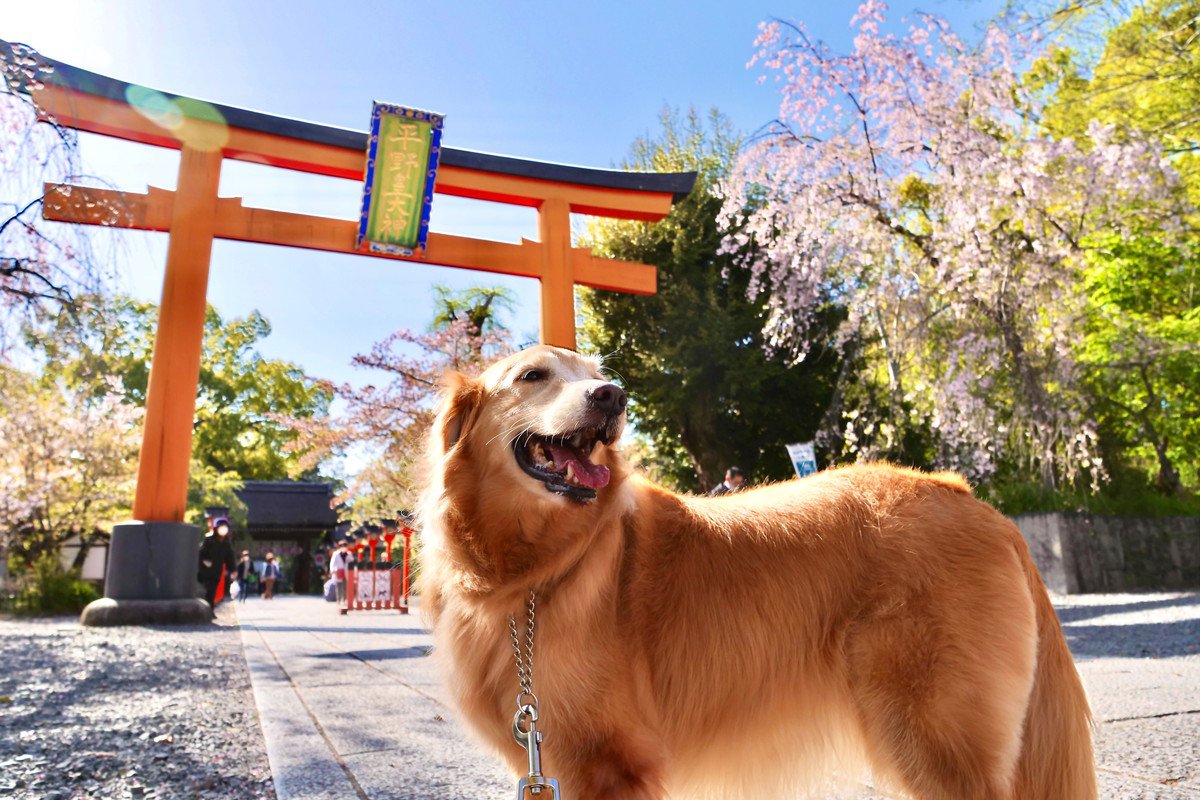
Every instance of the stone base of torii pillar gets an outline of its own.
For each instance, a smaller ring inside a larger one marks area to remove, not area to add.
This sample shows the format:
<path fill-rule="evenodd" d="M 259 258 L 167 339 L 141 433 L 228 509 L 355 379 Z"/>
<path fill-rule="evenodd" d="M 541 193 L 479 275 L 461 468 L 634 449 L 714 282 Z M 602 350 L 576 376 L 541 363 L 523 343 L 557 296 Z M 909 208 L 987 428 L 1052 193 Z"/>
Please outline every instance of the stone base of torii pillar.
<path fill-rule="evenodd" d="M 194 525 L 172 522 L 132 522 L 114 526 L 110 545 L 105 587 L 105 597 L 89 604 L 82 612 L 81 624 L 91 626 L 152 624 L 208 624 L 211 619 L 211 609 L 206 601 L 197 597 L 197 569 L 202 529 Z"/>

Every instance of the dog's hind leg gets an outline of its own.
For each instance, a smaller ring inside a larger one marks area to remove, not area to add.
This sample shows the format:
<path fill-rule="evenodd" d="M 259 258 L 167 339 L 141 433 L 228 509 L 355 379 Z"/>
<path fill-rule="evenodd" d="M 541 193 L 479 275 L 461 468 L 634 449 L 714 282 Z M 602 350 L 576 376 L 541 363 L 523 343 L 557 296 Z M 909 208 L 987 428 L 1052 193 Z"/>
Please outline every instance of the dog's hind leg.
<path fill-rule="evenodd" d="M 1002 613 L 978 617 L 974 637 L 954 633 L 955 621 L 943 613 L 929 613 L 928 599 L 905 604 L 901 610 L 859 625 L 845 642 L 851 689 L 871 764 L 879 777 L 892 779 L 920 800 L 1009 800 L 1033 670 L 1033 655 L 1022 641 L 1024 621 Z"/>

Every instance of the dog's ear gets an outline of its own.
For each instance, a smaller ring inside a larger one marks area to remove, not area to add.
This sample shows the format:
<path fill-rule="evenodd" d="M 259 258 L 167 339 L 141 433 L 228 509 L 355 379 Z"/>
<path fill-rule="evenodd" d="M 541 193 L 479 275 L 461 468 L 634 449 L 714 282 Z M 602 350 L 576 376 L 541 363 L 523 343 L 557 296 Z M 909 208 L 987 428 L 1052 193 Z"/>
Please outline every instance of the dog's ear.
<path fill-rule="evenodd" d="M 443 380 L 444 390 L 443 409 L 439 417 L 439 432 L 444 452 L 448 452 L 468 433 L 476 418 L 484 397 L 484 390 L 482 384 L 456 371 L 450 371 Z"/>

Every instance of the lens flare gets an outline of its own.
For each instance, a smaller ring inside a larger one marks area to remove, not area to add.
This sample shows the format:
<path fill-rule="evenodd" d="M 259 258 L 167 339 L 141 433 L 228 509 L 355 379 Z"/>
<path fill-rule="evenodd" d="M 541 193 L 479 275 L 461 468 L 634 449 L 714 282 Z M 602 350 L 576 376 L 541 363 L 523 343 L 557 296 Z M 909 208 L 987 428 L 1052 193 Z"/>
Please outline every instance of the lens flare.
<path fill-rule="evenodd" d="M 126 99 L 130 106 L 149 119 L 162 127 L 172 130 L 177 129 L 182 119 L 182 113 L 175 102 L 159 92 L 142 86 L 130 85 L 125 92 Z"/>
<path fill-rule="evenodd" d="M 203 151 L 219 150 L 228 142 L 229 129 L 224 117 L 218 109 L 206 102 L 189 98 L 171 98 L 155 90 L 130 84 L 125 93 L 129 105 L 157 125 L 167 130 L 186 146 Z"/>

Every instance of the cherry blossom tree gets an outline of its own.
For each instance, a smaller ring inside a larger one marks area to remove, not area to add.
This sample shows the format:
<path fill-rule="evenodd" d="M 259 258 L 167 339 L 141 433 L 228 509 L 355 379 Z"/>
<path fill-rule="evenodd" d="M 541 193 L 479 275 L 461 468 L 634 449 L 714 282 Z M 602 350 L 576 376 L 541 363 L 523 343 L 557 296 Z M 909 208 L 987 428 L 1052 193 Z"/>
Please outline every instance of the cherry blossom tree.
<path fill-rule="evenodd" d="M 446 373 L 451 370 L 472 374 L 512 348 L 506 331 L 489 316 L 476 314 L 476 303 L 459 304 L 443 291 L 439 296 L 439 322 L 426 334 L 401 329 L 352 360 L 356 366 L 380 371 L 390 378 L 386 383 L 361 386 L 323 382 L 323 386 L 335 394 L 344 410 L 334 415 L 304 419 L 283 418 L 300 435 L 290 448 L 301 455 L 297 468 L 301 471 L 316 467 L 330 457 L 353 449 L 365 462 L 336 501 L 350 504 L 356 520 L 394 518 L 397 512 L 415 505 L 421 462 L 436 403 Z M 464 295 L 486 303 L 489 308 L 509 302 L 504 292 L 475 290 Z"/>
<path fill-rule="evenodd" d="M 1037 476 L 1046 487 L 1081 481 L 1094 488 L 1105 476 L 1072 348 L 1085 306 L 1079 278 L 1082 259 L 1097 235 L 1121 235 L 1131 212 L 1169 232 L 1177 223 L 1178 176 L 1152 143 L 1093 123 L 1082 137 L 1053 139 L 1039 125 L 1045 99 L 1019 75 L 1037 42 L 990 26 L 972 46 L 935 15 L 920 15 L 902 34 L 887 32 L 886 4 L 867 0 L 850 22 L 856 30 L 852 52 L 843 55 L 810 38 L 802 25 L 764 23 L 754 61 L 782 87 L 779 120 L 746 150 L 723 189 L 727 247 L 751 273 L 750 291 L 769 305 L 768 344 L 801 360 L 810 347 L 810 322 L 824 303 L 838 302 L 850 311 L 839 339 L 862 360 L 862 371 L 846 377 L 876 386 L 881 401 L 856 407 L 843 402 L 825 434 L 835 453 L 860 457 L 887 455 L 905 427 L 926 426 L 934 433 L 933 459 L 977 480 L 991 478 L 1004 463 Z"/>
<path fill-rule="evenodd" d="M 85 548 L 114 522 L 128 518 L 135 483 L 142 411 L 123 399 L 117 386 L 104 396 L 58 383 L 49 388 L 34 375 L 0 366 L 0 468 L 0 545 L 29 563 L 45 552 L 56 552 L 64 540 L 78 535 Z"/>
<path fill-rule="evenodd" d="M 42 221 L 43 182 L 77 181 L 83 178 L 77 132 L 58 125 L 53 116 L 37 104 L 29 92 L 46 82 L 53 69 L 30 47 L 0 41 L 0 353 L 13 343 L 18 328 L 33 314 L 43 310 L 55 312 L 81 294 L 98 292 L 112 280 L 117 261 L 106 252 L 111 242 L 82 226 Z"/>

